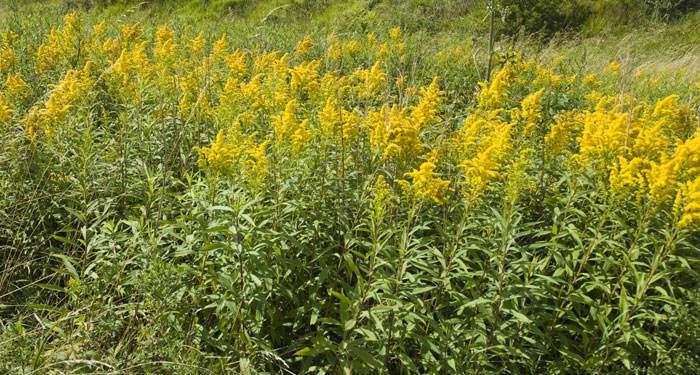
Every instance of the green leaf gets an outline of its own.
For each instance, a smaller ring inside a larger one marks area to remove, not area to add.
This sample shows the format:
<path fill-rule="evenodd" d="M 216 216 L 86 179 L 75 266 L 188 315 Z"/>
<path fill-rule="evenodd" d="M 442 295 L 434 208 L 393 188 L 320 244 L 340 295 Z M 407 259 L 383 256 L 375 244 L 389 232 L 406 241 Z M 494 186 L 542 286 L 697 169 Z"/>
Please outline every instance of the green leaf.
<path fill-rule="evenodd" d="M 294 353 L 295 356 L 308 356 L 312 355 L 312 349 L 309 347 L 305 347 L 299 350 Z"/>
<path fill-rule="evenodd" d="M 52 254 L 53 257 L 59 258 L 62 262 L 65 268 L 71 276 L 73 276 L 76 280 L 80 281 L 80 278 L 76 269 L 72 262 L 72 259 L 66 255 L 62 254 Z"/>

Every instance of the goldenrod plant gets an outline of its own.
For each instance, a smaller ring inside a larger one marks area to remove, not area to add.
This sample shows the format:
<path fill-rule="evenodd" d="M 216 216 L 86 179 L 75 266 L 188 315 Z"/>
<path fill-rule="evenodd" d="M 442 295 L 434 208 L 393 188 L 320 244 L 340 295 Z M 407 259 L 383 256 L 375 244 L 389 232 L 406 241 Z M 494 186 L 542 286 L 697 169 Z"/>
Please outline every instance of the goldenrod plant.
<path fill-rule="evenodd" d="M 343 12 L 334 2 L 297 1 L 272 7 L 233 0 L 230 13 L 267 9 L 249 30 L 251 39 L 210 24 L 184 21 L 149 22 L 165 4 L 108 5 L 87 9 L 28 2 L 25 13 L 0 22 L 0 243 L 0 374 L 98 373 L 462 374 L 699 373 L 700 369 L 698 270 L 700 237 L 700 76 L 681 80 L 633 66 L 621 56 L 612 56 L 598 68 L 578 68 L 570 55 L 546 60 L 522 43 L 508 49 L 499 35 L 493 57 L 484 54 L 483 39 L 441 44 L 439 33 L 426 36 L 420 26 L 391 24 L 351 33 L 341 28 L 291 29 L 285 39 L 272 39 L 267 24 L 284 21 L 295 8 L 313 16 L 315 7 Z M 347 2 L 371 20 L 389 2 Z M 124 9 L 141 21 L 107 16 Z M 43 26 L 37 19 L 39 9 L 51 15 Z M 494 72 L 487 77 L 484 67 L 491 58 Z M 698 66 L 688 66 L 683 77 L 692 77 Z M 223 6 L 216 1 L 191 7 Z"/>

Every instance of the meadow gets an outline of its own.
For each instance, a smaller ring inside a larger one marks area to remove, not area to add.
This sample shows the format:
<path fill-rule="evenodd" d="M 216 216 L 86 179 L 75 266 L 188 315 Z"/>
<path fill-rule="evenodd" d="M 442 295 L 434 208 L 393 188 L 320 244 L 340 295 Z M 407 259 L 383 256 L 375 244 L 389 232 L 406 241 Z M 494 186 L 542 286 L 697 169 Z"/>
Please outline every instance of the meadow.
<path fill-rule="evenodd" d="M 528 11 L 511 1 L 495 1 L 494 17 L 486 1 L 209 1 L 139 3 L 126 1 L 33 1 L 0 5 L 0 374 L 222 374 L 494 374 L 700 373 L 700 12 L 688 2 L 626 0 L 631 8 L 593 6 L 607 2 L 565 1 L 574 11 L 544 0 Z M 625 24 L 605 26 L 632 8 Z"/>

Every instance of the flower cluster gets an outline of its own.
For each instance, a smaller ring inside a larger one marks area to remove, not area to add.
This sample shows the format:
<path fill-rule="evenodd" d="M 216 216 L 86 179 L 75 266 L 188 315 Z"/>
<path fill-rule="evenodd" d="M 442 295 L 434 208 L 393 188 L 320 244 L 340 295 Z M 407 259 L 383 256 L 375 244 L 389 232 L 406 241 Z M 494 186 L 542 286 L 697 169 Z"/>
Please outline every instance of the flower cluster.
<path fill-rule="evenodd" d="M 201 34 L 178 33 L 168 27 L 160 27 L 151 40 L 138 25 L 126 25 L 110 33 L 102 22 L 86 33 L 77 14 L 68 14 L 61 28 L 53 29 L 36 51 L 33 70 L 40 78 L 63 77 L 35 100 L 41 89 L 24 81 L 27 72 L 14 70 L 16 34 L 4 31 L 0 48 L 0 73 L 3 83 L 0 95 L 0 123 L 20 123 L 33 141 L 81 118 L 78 109 L 87 107 L 96 96 L 107 97 L 112 104 L 152 111 L 162 123 L 165 119 L 197 130 L 195 145 L 208 138 L 211 144 L 197 149 L 203 171 L 223 178 L 242 179 L 251 187 L 263 187 L 273 167 L 287 174 L 311 160 L 339 167 L 338 176 L 345 176 L 345 168 L 372 166 L 387 171 L 379 184 L 385 189 L 397 186 L 402 177 L 410 178 L 409 193 L 434 204 L 443 204 L 451 182 L 469 204 L 485 203 L 499 194 L 514 202 L 527 191 L 546 188 L 545 174 L 592 174 L 615 199 L 649 200 L 662 207 L 676 195 L 684 212 L 683 226 L 694 221 L 695 182 L 700 172 L 700 136 L 696 134 L 696 116 L 680 95 L 672 95 L 653 101 L 615 93 L 605 83 L 608 78 L 622 74 L 620 64 L 612 63 L 602 75 L 566 76 L 555 65 L 546 67 L 517 54 L 498 57 L 507 61 L 486 81 L 480 83 L 473 107 L 456 109 L 449 84 L 441 88 L 444 78 L 422 81 L 406 72 L 405 60 L 410 52 L 399 27 L 384 35 L 370 34 L 359 40 L 344 40 L 333 34 L 327 39 L 325 52 L 309 35 L 300 40 L 292 52 L 235 49 L 225 35 L 210 41 Z M 439 54 L 444 61 L 457 52 L 449 51 Z M 67 62 L 84 68 L 69 70 Z M 540 185 L 533 188 L 531 181 L 538 180 Z"/>

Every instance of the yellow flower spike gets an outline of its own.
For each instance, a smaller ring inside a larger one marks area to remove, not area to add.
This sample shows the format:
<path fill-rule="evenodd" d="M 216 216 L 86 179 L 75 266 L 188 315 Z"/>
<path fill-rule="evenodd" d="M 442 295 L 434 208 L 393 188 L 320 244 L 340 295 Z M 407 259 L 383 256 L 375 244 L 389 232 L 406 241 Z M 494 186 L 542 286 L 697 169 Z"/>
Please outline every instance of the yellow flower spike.
<path fill-rule="evenodd" d="M 682 213 L 679 221 L 678 226 L 682 228 L 696 227 L 700 225 L 700 176 L 687 183 L 683 188 L 681 193 L 682 197 L 683 205 Z"/>
<path fill-rule="evenodd" d="M 154 59 L 156 63 L 167 66 L 173 63 L 176 55 L 176 50 L 177 46 L 175 40 L 175 35 L 173 30 L 167 26 L 163 26 L 158 29 L 156 33 L 156 41 L 154 49 L 153 48 Z"/>
<path fill-rule="evenodd" d="M 333 97 L 328 97 L 325 105 L 319 113 L 320 127 L 322 137 L 329 139 L 333 139 L 341 124 L 341 110 L 337 102 L 337 99 Z"/>
<path fill-rule="evenodd" d="M 402 35 L 402 31 L 400 27 L 398 25 L 390 30 L 389 35 L 392 41 L 396 41 L 400 39 Z"/>
<path fill-rule="evenodd" d="M 381 67 L 381 61 L 376 61 L 370 69 L 358 69 L 355 73 L 359 78 L 361 82 L 356 88 L 358 95 L 364 99 L 371 99 L 380 96 L 386 84 L 386 76 Z"/>
<path fill-rule="evenodd" d="M 672 161 L 674 166 L 674 171 L 682 177 L 688 179 L 698 175 L 700 175 L 700 130 L 693 137 L 678 145 L 674 153 Z"/>
<path fill-rule="evenodd" d="M 124 25 L 121 30 L 123 39 L 126 44 L 134 43 L 141 38 L 142 32 L 141 28 L 137 23 L 132 25 Z"/>
<path fill-rule="evenodd" d="M 335 33 L 331 33 L 327 40 L 327 45 L 326 54 L 329 60 L 333 62 L 338 62 L 342 60 L 343 54 L 342 42 L 339 39 Z"/>
<path fill-rule="evenodd" d="M 466 184 L 465 195 L 468 200 L 473 201 L 477 200 L 488 187 L 490 183 L 501 176 L 500 169 L 512 149 L 511 130 L 513 125 L 505 123 L 497 117 L 499 111 L 495 111 L 487 115 L 486 119 L 473 116 L 466 119 L 464 126 L 456 139 L 458 146 L 466 157 L 460 165 L 464 174 Z"/>
<path fill-rule="evenodd" d="M 445 195 L 449 190 L 449 181 L 441 179 L 435 171 L 436 167 L 436 158 L 434 154 L 431 154 L 428 159 L 420 165 L 419 169 L 405 174 L 406 176 L 411 177 L 412 181 L 410 187 L 412 192 L 417 196 L 428 200 L 437 205 L 443 205 L 446 201 Z"/>
<path fill-rule="evenodd" d="M 361 49 L 361 46 L 358 41 L 354 40 L 352 40 L 345 42 L 342 46 L 342 52 L 344 56 L 353 56 L 357 54 Z"/>
<path fill-rule="evenodd" d="M 203 56 L 206 42 L 204 36 L 203 32 L 200 32 L 197 36 L 190 41 L 190 45 L 189 46 L 191 53 L 193 57 L 199 57 Z"/>
<path fill-rule="evenodd" d="M 544 139 L 545 154 L 550 159 L 569 152 L 568 148 L 580 135 L 584 126 L 584 121 L 582 115 L 576 111 L 566 111 L 555 116 L 555 122 L 550 128 L 549 132 Z"/>
<path fill-rule="evenodd" d="M 649 191 L 653 200 L 657 202 L 662 202 L 671 196 L 674 192 L 677 186 L 677 179 L 675 171 L 675 162 L 672 160 L 667 160 L 660 163 L 652 163 L 652 164 L 647 174 L 647 178 L 649 186 Z"/>
<path fill-rule="evenodd" d="M 3 45 L 0 49 L 0 74 L 3 74 L 13 69 L 16 63 L 17 58 L 15 53 L 13 49 L 7 44 L 3 44 Z"/>
<path fill-rule="evenodd" d="M 385 105 L 379 113 L 370 113 L 370 122 L 373 126 L 370 135 L 370 140 L 373 145 L 381 150 L 383 159 L 408 159 L 413 158 L 421 154 L 424 147 L 419 139 L 419 129 L 407 114 L 407 109 L 400 110 L 396 105 L 389 108 Z"/>
<path fill-rule="evenodd" d="M 106 30 L 106 24 L 104 20 L 102 20 L 95 24 L 92 29 L 92 38 L 95 39 L 99 38 L 103 36 Z"/>
<path fill-rule="evenodd" d="M 656 126 L 665 129 L 670 132 L 672 137 L 677 138 L 682 138 L 687 137 L 690 133 L 696 129 L 695 123 L 692 118 L 692 112 L 688 105 L 678 105 L 679 95 L 671 95 L 657 101 L 654 106 L 650 121 L 654 122 Z"/>
<path fill-rule="evenodd" d="M 320 61 L 316 60 L 311 60 L 313 61 L 304 62 L 290 69 L 289 72 L 291 77 L 290 82 L 291 91 L 296 91 L 317 92 L 320 84 L 320 74 L 319 76 Z"/>
<path fill-rule="evenodd" d="M 494 109 L 500 107 L 508 98 L 508 90 L 512 80 L 514 79 L 514 74 L 511 69 L 510 65 L 506 65 L 495 74 L 491 82 L 483 82 L 479 83 L 481 90 L 478 95 L 478 107 L 486 109 Z"/>
<path fill-rule="evenodd" d="M 18 38 L 18 36 L 15 32 L 10 29 L 6 29 L 6 30 L 2 32 L 1 38 L 3 46 L 7 46 L 11 47 Z"/>
<path fill-rule="evenodd" d="M 633 155 L 644 157 L 650 160 L 658 161 L 667 153 L 671 146 L 672 140 L 665 134 L 664 129 L 660 126 L 652 126 L 654 127 L 641 129 L 639 134 L 637 137 L 633 147 Z"/>
<path fill-rule="evenodd" d="M 614 194 L 620 196 L 625 196 L 635 194 L 640 198 L 645 189 L 645 176 L 650 166 L 648 161 L 638 157 L 628 160 L 624 156 L 619 156 L 617 164 L 612 168 L 609 179 L 610 181 L 610 191 Z"/>
<path fill-rule="evenodd" d="M 595 74 L 589 74 L 585 76 L 583 80 L 584 84 L 585 84 L 592 87 L 596 87 L 600 86 L 600 82 Z"/>
<path fill-rule="evenodd" d="M 60 32 L 52 28 L 47 37 L 47 40 L 36 49 L 35 66 L 36 70 L 40 73 L 46 72 L 62 62 L 69 56 L 75 52 L 77 44 L 73 40 L 78 36 L 82 29 L 81 23 L 77 13 L 73 12 L 68 14 L 64 17 L 64 23 Z"/>
<path fill-rule="evenodd" d="M 219 59 L 223 57 L 228 51 L 228 42 L 225 34 L 222 34 L 222 35 L 219 39 L 215 41 L 212 47 L 212 51 L 210 56 L 214 58 L 215 59 Z"/>
<path fill-rule="evenodd" d="M 12 118 L 13 117 L 14 109 L 5 99 L 3 95 L 0 95 L 0 125 L 8 123 Z"/>
<path fill-rule="evenodd" d="M 372 47 L 376 47 L 378 43 L 378 41 L 375 33 L 374 32 L 370 32 L 367 36 L 367 41 L 371 48 Z"/>
<path fill-rule="evenodd" d="M 535 69 L 536 75 L 534 82 L 535 85 L 543 85 L 551 87 L 557 87 L 561 85 L 563 81 L 563 76 L 556 74 L 554 70 L 540 65 L 537 65 Z"/>
<path fill-rule="evenodd" d="M 43 132 L 50 135 L 54 131 L 53 126 L 61 126 L 66 118 L 70 109 L 76 104 L 83 100 L 91 88 L 94 82 L 91 70 L 91 63 L 87 62 L 81 71 L 72 69 L 67 72 L 64 77 L 53 89 L 46 103 L 41 107 L 35 106 L 26 114 L 22 121 L 31 138 L 35 138 L 39 133 Z"/>
<path fill-rule="evenodd" d="M 603 172 L 619 156 L 624 155 L 630 150 L 635 134 L 639 132 L 640 124 L 633 114 L 621 111 L 621 106 L 617 105 L 610 109 L 607 108 L 612 100 L 608 97 L 603 97 L 599 101 L 594 111 L 585 113 L 583 133 L 579 139 L 580 151 L 576 158 L 583 163 L 593 165 Z"/>
<path fill-rule="evenodd" d="M 275 135 L 275 140 L 279 145 L 284 146 L 290 145 L 294 151 L 299 151 L 309 142 L 309 134 L 308 129 L 309 119 L 305 120 L 300 123 L 297 118 L 297 104 L 296 100 L 290 100 L 287 104 L 283 113 L 273 118 L 273 124 Z"/>
<path fill-rule="evenodd" d="M 199 162 L 207 166 L 213 171 L 219 173 L 224 173 L 228 172 L 237 158 L 240 151 L 237 146 L 226 142 L 223 130 L 219 130 L 215 139 L 209 147 L 204 147 L 197 150 L 200 156 Z"/>
<path fill-rule="evenodd" d="M 526 148 L 521 150 L 519 156 L 515 160 L 508 168 L 506 176 L 507 178 L 507 182 L 503 190 L 507 202 L 516 203 L 524 193 L 528 193 L 533 194 L 537 188 L 535 182 L 534 184 L 528 173 L 532 167 L 530 161 L 535 151 L 531 148 Z"/>
<path fill-rule="evenodd" d="M 398 46 L 398 50 L 400 53 L 404 53 L 407 49 L 407 44 L 404 42 L 400 42 Z M 403 54 L 402 57 L 404 57 Z"/>
<path fill-rule="evenodd" d="M 252 135 L 247 142 L 246 146 L 243 150 L 244 159 L 242 164 L 244 169 L 244 174 L 248 181 L 254 189 L 258 189 L 262 184 L 269 173 L 269 166 L 270 162 L 266 153 L 266 147 L 269 141 L 265 141 L 259 144 L 255 144 L 252 140 Z"/>
<path fill-rule="evenodd" d="M 416 127 L 420 130 L 432 123 L 441 120 L 437 114 L 442 103 L 444 94 L 440 89 L 437 82 L 437 78 L 434 78 L 429 86 L 421 89 L 421 98 L 418 104 L 412 108 L 411 115 L 415 128 Z"/>
<path fill-rule="evenodd" d="M 531 134 L 536 127 L 538 121 L 542 119 L 542 109 L 541 98 L 545 89 L 543 88 L 523 98 L 520 107 L 520 109 L 513 112 L 513 116 L 516 121 L 523 121 L 524 125 L 523 133 L 527 135 Z"/>
<path fill-rule="evenodd" d="M 384 147 L 385 143 L 385 135 L 388 129 L 388 105 L 384 104 L 379 111 L 370 111 L 367 116 L 367 123 L 366 127 L 370 129 L 370 137 L 369 141 L 371 146 L 376 149 L 380 149 Z"/>
<path fill-rule="evenodd" d="M 391 208 L 395 202 L 396 197 L 393 189 L 386 181 L 384 175 L 380 174 L 376 178 L 374 183 L 370 188 L 371 198 L 370 200 L 372 208 L 374 212 L 374 219 L 378 222 L 382 222 L 387 210 Z"/>
<path fill-rule="evenodd" d="M 15 101 L 23 101 L 27 99 L 31 96 L 31 90 L 27 83 L 17 74 L 9 74 L 7 77 L 3 86 L 4 94 L 5 95 Z"/>
<path fill-rule="evenodd" d="M 73 34 L 81 31 L 82 26 L 81 25 L 81 21 L 78 13 L 74 11 L 75 12 L 71 12 L 64 16 L 64 31 L 68 34 Z"/>
<path fill-rule="evenodd" d="M 229 71 L 229 76 L 237 80 L 241 80 L 245 78 L 248 74 L 248 67 L 246 61 L 246 55 L 244 52 L 236 50 L 225 57 L 225 62 L 227 67 Z"/>
<path fill-rule="evenodd" d="M 11 70 L 15 66 L 17 57 L 16 58 L 16 54 L 12 48 L 14 41 L 18 38 L 17 34 L 12 31 L 8 29 L 2 33 L 2 47 L 0 47 L 0 74 L 5 73 Z"/>
<path fill-rule="evenodd" d="M 263 74 L 257 74 L 248 82 L 244 82 L 239 85 L 240 96 L 246 100 L 249 104 L 250 110 L 256 111 L 265 106 L 267 102 L 262 84 Z"/>
<path fill-rule="evenodd" d="M 300 56 L 304 56 L 310 52 L 314 45 L 312 38 L 308 35 L 307 35 L 296 45 L 295 50 L 295 55 Z"/>

